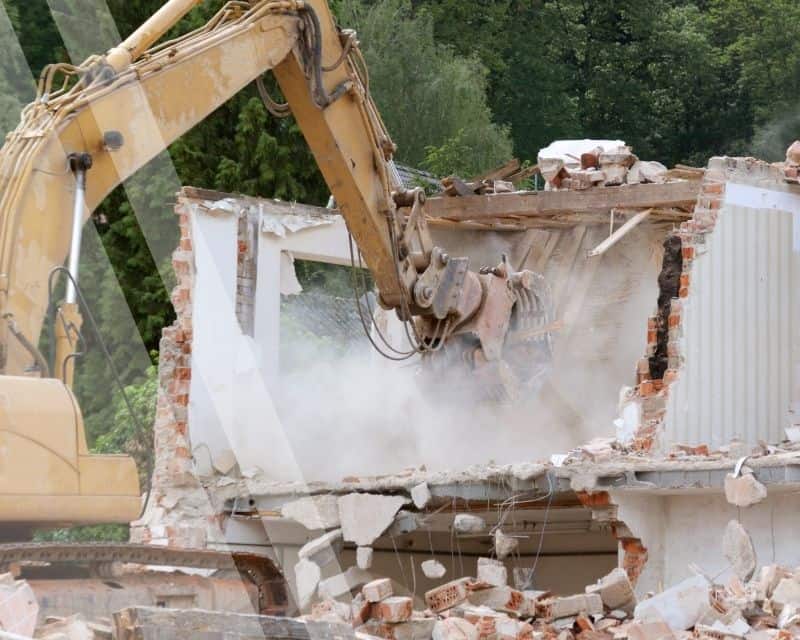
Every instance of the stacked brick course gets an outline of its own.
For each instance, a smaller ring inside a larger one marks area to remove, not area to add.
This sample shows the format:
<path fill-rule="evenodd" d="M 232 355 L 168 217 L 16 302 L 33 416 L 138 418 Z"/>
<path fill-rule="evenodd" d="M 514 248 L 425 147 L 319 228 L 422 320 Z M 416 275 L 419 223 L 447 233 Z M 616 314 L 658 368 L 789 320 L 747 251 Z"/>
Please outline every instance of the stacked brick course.
<path fill-rule="evenodd" d="M 171 258 L 177 281 L 171 297 L 177 317 L 173 325 L 164 329 L 160 343 L 159 370 L 159 384 L 154 432 L 155 457 L 150 498 L 147 510 L 142 519 L 131 525 L 131 542 L 147 543 L 188 548 L 204 548 L 207 540 L 207 525 L 215 523 L 213 513 L 208 507 L 208 498 L 194 472 L 192 448 L 188 433 L 188 410 L 191 379 L 192 331 L 192 298 L 194 259 L 190 219 L 187 204 L 179 198 L 176 207 L 180 230 L 180 244 Z"/>
<path fill-rule="evenodd" d="M 663 426 L 670 387 L 678 378 L 683 360 L 681 346 L 683 302 L 690 294 L 693 262 L 705 243 L 707 235 L 714 230 L 724 198 L 728 172 L 737 168 L 743 163 L 748 166 L 756 161 L 736 159 L 713 158 L 704 176 L 692 219 L 684 223 L 666 239 L 662 274 L 659 278 L 659 312 L 648 319 L 648 341 L 646 355 L 637 363 L 636 384 L 633 400 L 641 405 L 641 422 L 634 438 L 633 448 L 643 451 L 650 451 L 657 441 Z"/>

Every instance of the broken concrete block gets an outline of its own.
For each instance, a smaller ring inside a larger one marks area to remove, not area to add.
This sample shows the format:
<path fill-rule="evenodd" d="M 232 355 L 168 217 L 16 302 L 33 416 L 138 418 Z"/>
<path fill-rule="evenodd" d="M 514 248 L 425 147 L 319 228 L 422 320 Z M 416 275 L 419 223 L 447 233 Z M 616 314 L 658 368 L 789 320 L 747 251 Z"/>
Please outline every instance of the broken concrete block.
<path fill-rule="evenodd" d="M 302 557 L 299 562 L 295 565 L 295 577 L 298 601 L 298 605 L 301 609 L 305 609 L 314 597 L 321 579 L 321 571 L 319 566 L 313 562 Z"/>
<path fill-rule="evenodd" d="M 779 614 L 785 606 L 792 606 L 800 608 L 800 582 L 792 578 L 782 578 L 772 593 L 771 600 L 772 608 L 775 613 Z"/>
<path fill-rule="evenodd" d="M 317 496 L 307 496 L 281 506 L 281 515 L 299 523 L 309 530 L 333 529 L 339 527 L 340 523 L 337 497 L 333 495 L 321 495 Z"/>
<path fill-rule="evenodd" d="M 495 632 L 497 640 L 520 640 L 531 639 L 533 636 L 533 627 L 526 622 L 508 617 L 498 617 L 495 621 Z"/>
<path fill-rule="evenodd" d="M 704 613 L 709 604 L 710 585 L 704 576 L 694 576 L 665 591 L 639 603 L 636 607 L 634 614 L 637 621 L 663 620 L 674 630 L 687 630 L 692 628 Z"/>
<path fill-rule="evenodd" d="M 508 586 L 498 586 L 487 589 L 482 589 L 475 591 L 471 591 L 468 595 L 468 600 L 472 605 L 488 607 L 494 610 L 499 611 L 518 613 L 522 610 L 525 600 L 523 594 L 519 591 Z"/>
<path fill-rule="evenodd" d="M 494 545 L 495 553 L 500 560 L 508 557 L 518 549 L 519 543 L 518 539 L 505 535 L 501 529 L 497 529 L 494 534 Z"/>
<path fill-rule="evenodd" d="M 24 636 L 33 636 L 39 611 L 39 606 L 33 591 L 27 582 L 23 580 L 15 580 L 11 573 L 0 575 L 0 629 Z"/>
<path fill-rule="evenodd" d="M 221 475 L 227 475 L 232 473 L 236 469 L 238 462 L 235 453 L 229 449 L 225 449 L 219 453 L 214 457 L 212 465 L 215 471 Z"/>
<path fill-rule="evenodd" d="M 790 604 L 786 604 L 782 609 L 777 619 L 778 628 L 782 629 L 786 629 L 799 623 L 800 623 L 800 610 L 797 606 Z"/>
<path fill-rule="evenodd" d="M 399 496 L 389 496 L 355 493 L 338 498 L 338 510 L 345 541 L 353 542 L 359 546 L 369 546 L 389 528 L 398 512 L 406 500 Z"/>
<path fill-rule="evenodd" d="M 724 482 L 726 498 L 729 503 L 739 507 L 747 507 L 758 503 L 764 500 L 767 496 L 767 490 L 765 486 L 757 480 L 752 473 L 743 473 L 737 477 L 733 473 L 727 474 Z"/>
<path fill-rule="evenodd" d="M 412 598 L 403 596 L 394 596 L 385 598 L 379 602 L 373 607 L 373 611 L 378 619 L 384 622 L 391 623 L 398 623 L 410 620 L 413 612 L 413 602 Z"/>
<path fill-rule="evenodd" d="M 434 618 L 422 619 L 413 616 L 410 620 L 398 623 L 388 623 L 375 619 L 369 620 L 355 631 L 355 640 L 375 640 L 375 638 L 386 640 L 430 640 L 435 620 Z"/>
<path fill-rule="evenodd" d="M 424 575 L 430 579 L 441 579 L 446 573 L 446 568 L 442 563 L 434 559 L 430 559 L 422 562 L 421 567 Z"/>
<path fill-rule="evenodd" d="M 319 583 L 318 590 L 320 597 L 327 598 L 335 598 L 340 597 L 354 590 L 371 581 L 373 578 L 371 574 L 356 567 L 350 567 L 343 573 L 324 579 Z"/>
<path fill-rule="evenodd" d="M 634 622 L 627 626 L 627 636 L 628 640 L 675 640 L 675 634 L 668 624 L 662 621 L 654 621 L 650 622 Z"/>
<path fill-rule="evenodd" d="M 470 514 L 456 514 L 454 521 L 454 528 L 459 533 L 480 533 L 485 531 L 487 525 L 483 518 Z"/>
<path fill-rule="evenodd" d="M 467 597 L 466 579 L 463 578 L 446 583 L 426 592 L 425 597 L 425 601 L 428 606 L 433 612 L 438 613 L 446 610 L 465 601 Z"/>
<path fill-rule="evenodd" d="M 722 634 L 727 637 L 731 637 L 744 638 L 751 630 L 750 626 L 740 615 L 738 618 L 728 623 L 721 621 L 714 622 L 711 626 L 711 630 Z"/>
<path fill-rule="evenodd" d="M 371 568 L 373 560 L 374 553 L 372 547 L 357 547 L 357 565 L 360 569 L 367 570 Z"/>
<path fill-rule="evenodd" d="M 552 620 L 576 616 L 580 614 L 593 615 L 597 615 L 603 613 L 603 605 L 601 597 L 597 594 L 578 594 L 572 596 L 549 598 L 538 602 L 537 607 L 537 614 L 541 617 Z"/>
<path fill-rule="evenodd" d="M 388 578 L 382 578 L 366 583 L 362 589 L 362 593 L 365 599 L 366 600 L 371 603 L 376 603 L 393 595 L 393 589 L 391 580 Z"/>
<path fill-rule="evenodd" d="M 490 585 L 500 587 L 504 587 L 508 585 L 508 576 L 507 569 L 504 563 L 498 560 L 487 558 L 479 558 L 477 562 L 477 578 L 478 582 L 484 582 Z"/>
<path fill-rule="evenodd" d="M 329 599 L 324 600 L 324 601 L 314 604 L 311 611 L 311 619 L 322 622 L 343 623 L 349 623 L 352 619 L 352 612 L 348 604 Z"/>
<path fill-rule="evenodd" d="M 637 600 L 632 586 L 626 571 L 620 568 L 616 568 L 606 576 L 600 579 L 595 585 L 586 586 L 586 593 L 595 593 L 599 594 L 603 602 L 604 606 L 611 610 L 619 609 L 632 612 L 637 604 Z"/>
<path fill-rule="evenodd" d="M 424 509 L 433 497 L 427 484 L 428 483 L 421 483 L 413 488 L 411 491 L 411 496 L 415 506 L 419 509 Z"/>
<path fill-rule="evenodd" d="M 78 614 L 66 618 L 54 619 L 48 619 L 47 623 L 37 628 L 35 638 L 45 640 L 95 640 L 95 634 L 83 618 Z"/>
<path fill-rule="evenodd" d="M 478 630 L 473 624 L 462 618 L 450 617 L 436 622 L 434 626 L 432 636 L 433 640 L 478 640 Z"/>
<path fill-rule="evenodd" d="M 756 554 L 751 537 L 741 524 L 735 520 L 731 520 L 727 526 L 723 538 L 723 554 L 731 564 L 737 576 L 743 581 L 749 581 L 757 566 Z"/>
<path fill-rule="evenodd" d="M 302 559 L 307 559 L 322 567 L 326 566 L 336 559 L 337 553 L 341 550 L 343 533 L 341 529 L 336 529 L 325 534 L 305 544 L 298 552 L 298 556 Z"/>

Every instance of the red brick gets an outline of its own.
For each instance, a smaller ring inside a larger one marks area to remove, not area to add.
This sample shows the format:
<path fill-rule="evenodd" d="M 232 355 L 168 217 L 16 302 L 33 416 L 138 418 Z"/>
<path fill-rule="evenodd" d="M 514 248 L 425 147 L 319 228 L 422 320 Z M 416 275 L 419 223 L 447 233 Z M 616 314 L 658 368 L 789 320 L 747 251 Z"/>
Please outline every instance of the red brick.
<path fill-rule="evenodd" d="M 652 395 L 656 392 L 655 386 L 652 380 L 645 380 L 639 384 L 639 396 L 646 397 Z"/>
<path fill-rule="evenodd" d="M 671 384 L 677 379 L 678 375 L 678 371 L 673 369 L 668 369 L 664 375 L 663 381 L 665 385 Z"/>
<path fill-rule="evenodd" d="M 710 195 L 722 195 L 724 192 L 724 184 L 720 182 L 711 182 L 707 181 L 703 183 L 702 190 L 703 194 Z"/>
<path fill-rule="evenodd" d="M 694 259 L 695 253 L 695 248 L 692 246 L 684 246 L 682 249 L 682 257 L 686 260 L 690 260 Z"/>
<path fill-rule="evenodd" d="M 677 313 L 672 313 L 669 317 L 668 324 L 670 328 L 672 328 L 680 326 L 681 320 L 681 315 Z"/>

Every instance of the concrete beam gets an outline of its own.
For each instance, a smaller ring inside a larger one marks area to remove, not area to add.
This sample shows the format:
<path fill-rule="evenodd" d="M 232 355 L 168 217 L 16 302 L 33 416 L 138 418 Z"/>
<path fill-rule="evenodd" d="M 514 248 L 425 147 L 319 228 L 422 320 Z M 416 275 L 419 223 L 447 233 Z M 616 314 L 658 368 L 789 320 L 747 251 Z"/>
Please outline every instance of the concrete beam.
<path fill-rule="evenodd" d="M 332 640 L 350 640 L 355 637 L 351 625 L 309 621 L 303 622 L 289 618 L 223 613 L 198 610 L 183 610 L 148 607 L 136 607 L 123 610 L 114 615 L 114 637 L 118 640 L 181 640 L 201 637 L 207 640 L 262 640 L 266 638 L 273 640 L 310 640 L 314 638 L 326 638 Z"/>

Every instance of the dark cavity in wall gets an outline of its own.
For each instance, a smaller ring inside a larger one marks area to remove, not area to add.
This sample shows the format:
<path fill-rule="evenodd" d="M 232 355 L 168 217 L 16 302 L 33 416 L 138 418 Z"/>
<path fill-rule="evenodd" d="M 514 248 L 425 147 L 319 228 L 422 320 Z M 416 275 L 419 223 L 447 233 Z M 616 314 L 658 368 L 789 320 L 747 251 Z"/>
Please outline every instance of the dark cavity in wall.
<path fill-rule="evenodd" d="M 669 320 L 672 299 L 679 297 L 680 279 L 683 267 L 682 244 L 680 237 L 673 235 L 665 239 L 662 267 L 658 280 L 659 289 L 657 323 L 657 339 L 655 351 L 649 360 L 650 378 L 654 380 L 662 380 L 668 367 Z"/>

